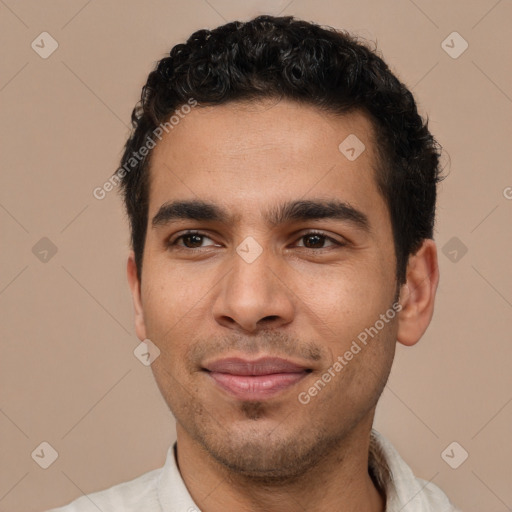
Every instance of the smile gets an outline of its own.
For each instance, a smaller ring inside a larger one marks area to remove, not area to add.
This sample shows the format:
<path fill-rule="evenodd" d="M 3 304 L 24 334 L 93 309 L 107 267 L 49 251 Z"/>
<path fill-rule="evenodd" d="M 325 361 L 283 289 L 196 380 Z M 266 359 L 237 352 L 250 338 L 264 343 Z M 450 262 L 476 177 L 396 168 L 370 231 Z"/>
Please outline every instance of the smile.
<path fill-rule="evenodd" d="M 230 358 L 218 360 L 206 365 L 205 369 L 212 380 L 222 389 L 230 395 L 240 400 L 257 400 L 268 399 L 293 386 L 307 376 L 312 370 L 284 359 L 278 358 L 265 357 L 253 361 L 245 360 L 241 358 Z"/>

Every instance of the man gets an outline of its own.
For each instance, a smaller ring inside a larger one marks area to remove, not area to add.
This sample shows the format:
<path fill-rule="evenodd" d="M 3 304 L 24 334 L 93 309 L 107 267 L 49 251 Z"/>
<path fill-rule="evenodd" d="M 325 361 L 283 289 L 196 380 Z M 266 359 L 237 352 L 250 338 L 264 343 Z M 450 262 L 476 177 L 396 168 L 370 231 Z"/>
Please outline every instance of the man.
<path fill-rule="evenodd" d="M 133 480 L 79 499 L 58 511 L 279 512 L 342 510 L 346 512 L 442 512 L 455 510 L 439 487 L 416 478 L 388 441 L 372 428 L 376 405 L 389 376 L 397 341 L 410 347 L 419 341 L 431 320 L 439 274 L 435 245 L 432 239 L 440 149 L 419 114 L 412 96 L 374 52 L 348 34 L 286 17 L 262 16 L 246 23 L 230 23 L 211 31 L 199 30 L 184 44 L 176 45 L 151 73 L 132 118 L 134 128 L 115 178 L 121 181 L 133 240 L 127 270 L 134 303 L 137 336 L 147 343 L 155 379 L 177 422 L 177 443 L 169 449 L 165 466 Z"/>

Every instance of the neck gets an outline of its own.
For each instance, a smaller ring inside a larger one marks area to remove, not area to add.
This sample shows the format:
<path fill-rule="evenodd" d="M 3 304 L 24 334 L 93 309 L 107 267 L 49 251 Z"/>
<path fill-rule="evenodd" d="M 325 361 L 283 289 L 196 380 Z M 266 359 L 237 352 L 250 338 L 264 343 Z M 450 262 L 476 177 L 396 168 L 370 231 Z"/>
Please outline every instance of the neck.
<path fill-rule="evenodd" d="M 256 479 L 235 473 L 218 462 L 177 424 L 178 465 L 183 479 L 193 499 L 203 512 L 224 512 L 228 510 L 237 510 L 241 512 L 302 512 L 306 510 L 313 512 L 329 510 L 380 512 L 385 510 L 385 500 L 376 487 L 368 471 L 368 460 L 371 424 L 368 428 L 355 429 L 324 457 L 321 462 L 304 474 L 289 480 Z"/>

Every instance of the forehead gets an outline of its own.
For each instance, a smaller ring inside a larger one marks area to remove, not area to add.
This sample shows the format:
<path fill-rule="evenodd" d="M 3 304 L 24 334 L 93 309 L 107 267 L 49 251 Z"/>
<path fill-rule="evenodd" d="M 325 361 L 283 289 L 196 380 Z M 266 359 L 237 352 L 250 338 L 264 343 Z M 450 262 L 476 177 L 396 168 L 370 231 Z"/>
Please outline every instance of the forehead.
<path fill-rule="evenodd" d="M 268 101 L 234 102 L 219 106 L 193 108 L 156 146 L 151 157 L 149 196 L 149 220 L 154 216 L 162 204 L 178 199 L 205 200 L 227 208 L 239 220 L 255 216 L 267 210 L 268 204 L 280 204 L 285 201 L 322 197 L 325 201 L 341 200 L 359 209 L 374 209 L 386 214 L 386 208 L 375 182 L 377 162 L 372 122 L 361 111 L 342 115 L 328 114 L 314 107 L 289 101 Z"/>

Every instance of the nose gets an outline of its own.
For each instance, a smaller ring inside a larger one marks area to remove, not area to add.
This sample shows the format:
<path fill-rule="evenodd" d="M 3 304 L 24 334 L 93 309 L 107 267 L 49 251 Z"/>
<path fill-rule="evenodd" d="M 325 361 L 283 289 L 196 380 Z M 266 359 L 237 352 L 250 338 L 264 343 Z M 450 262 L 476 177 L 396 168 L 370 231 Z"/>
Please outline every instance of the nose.
<path fill-rule="evenodd" d="M 281 327 L 291 322 L 295 311 L 292 292 L 284 277 L 283 272 L 279 272 L 279 264 L 273 261 L 269 250 L 264 250 L 256 260 L 249 263 L 242 258 L 236 252 L 233 256 L 232 269 L 221 282 L 221 289 L 215 300 L 213 307 L 213 315 L 216 321 L 223 326 L 247 332 L 254 332 L 262 328 L 271 329 Z"/>

